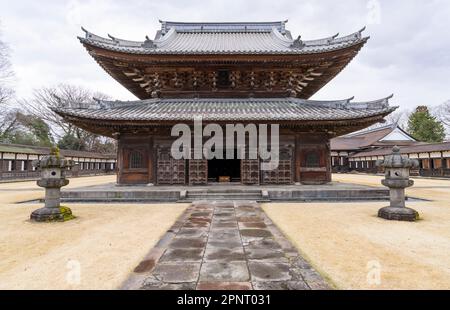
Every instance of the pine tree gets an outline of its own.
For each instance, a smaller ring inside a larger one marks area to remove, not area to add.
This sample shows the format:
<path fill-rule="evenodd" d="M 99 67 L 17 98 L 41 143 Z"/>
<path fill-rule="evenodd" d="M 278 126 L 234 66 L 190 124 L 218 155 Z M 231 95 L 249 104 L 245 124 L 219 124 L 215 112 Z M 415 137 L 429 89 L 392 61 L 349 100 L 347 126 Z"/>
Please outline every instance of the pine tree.
<path fill-rule="evenodd" d="M 411 114 L 408 121 L 408 127 L 407 131 L 416 139 L 419 141 L 426 142 L 434 143 L 443 142 L 445 135 L 445 130 L 443 124 L 436 119 L 436 117 L 432 116 L 426 106 L 419 106 L 414 113 Z"/>

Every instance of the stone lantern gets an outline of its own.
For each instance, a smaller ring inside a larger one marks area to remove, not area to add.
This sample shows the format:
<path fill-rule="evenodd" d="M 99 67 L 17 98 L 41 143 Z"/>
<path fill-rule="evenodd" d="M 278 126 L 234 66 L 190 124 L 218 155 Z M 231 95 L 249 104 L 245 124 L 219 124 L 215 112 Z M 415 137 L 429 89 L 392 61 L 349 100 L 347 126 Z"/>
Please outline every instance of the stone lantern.
<path fill-rule="evenodd" d="M 405 207 L 405 188 L 413 186 L 414 181 L 409 179 L 410 169 L 420 166 L 418 160 L 409 159 L 408 156 L 402 156 L 400 153 L 400 147 L 394 146 L 392 155 L 387 155 L 384 160 L 378 160 L 375 165 L 384 167 L 385 171 L 385 179 L 381 181 L 383 185 L 389 188 L 390 192 L 390 206 L 380 209 L 378 215 L 379 217 L 390 220 L 407 221 L 416 221 L 419 217 L 418 212 L 410 208 Z"/>
<path fill-rule="evenodd" d="M 43 222 L 66 221 L 74 218 L 70 209 L 69 208 L 60 206 L 61 191 L 61 187 L 68 185 L 70 181 L 65 178 L 65 173 L 66 169 L 73 166 L 74 164 L 72 160 L 67 160 L 62 157 L 61 156 L 58 148 L 54 147 L 51 151 L 50 155 L 46 156 L 39 160 L 33 161 L 33 166 L 41 170 L 41 179 L 36 182 L 38 186 L 45 188 L 45 207 L 33 211 L 30 217 L 33 221 Z"/>

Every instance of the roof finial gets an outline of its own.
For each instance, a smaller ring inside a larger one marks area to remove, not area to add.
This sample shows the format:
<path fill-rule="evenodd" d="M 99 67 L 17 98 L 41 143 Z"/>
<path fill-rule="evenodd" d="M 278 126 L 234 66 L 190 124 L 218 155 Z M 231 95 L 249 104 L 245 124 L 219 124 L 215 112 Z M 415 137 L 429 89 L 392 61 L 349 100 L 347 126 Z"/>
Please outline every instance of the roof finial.
<path fill-rule="evenodd" d="M 366 26 L 363 27 L 363 28 L 358 31 L 355 35 L 356 40 L 357 39 L 360 39 L 362 37 L 362 33 L 366 28 Z"/>
<path fill-rule="evenodd" d="M 92 33 L 90 33 L 87 29 L 82 26 L 81 25 L 81 30 L 85 33 L 85 37 L 87 38 L 91 38 L 92 37 Z"/>
<path fill-rule="evenodd" d="M 147 34 L 145 37 L 145 39 L 146 39 L 142 45 L 142 47 L 147 48 L 155 48 L 157 47 L 154 43 L 148 36 Z"/>
<path fill-rule="evenodd" d="M 299 35 L 296 40 L 295 39 L 291 45 L 291 49 L 292 48 L 300 49 L 304 47 L 304 44 L 302 40 L 301 39 L 301 35 Z"/>

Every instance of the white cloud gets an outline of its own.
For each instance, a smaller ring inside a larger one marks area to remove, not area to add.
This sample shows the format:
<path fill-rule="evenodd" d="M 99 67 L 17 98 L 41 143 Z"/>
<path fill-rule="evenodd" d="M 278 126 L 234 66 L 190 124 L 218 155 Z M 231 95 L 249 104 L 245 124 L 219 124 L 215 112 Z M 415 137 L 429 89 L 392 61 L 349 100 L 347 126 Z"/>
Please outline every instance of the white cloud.
<path fill-rule="evenodd" d="M 393 103 L 405 109 L 412 109 L 419 104 L 438 105 L 450 98 L 448 87 L 450 67 L 450 42 L 448 38 L 450 3 L 445 0 L 406 0 L 390 1 L 372 0 L 318 1 L 314 0 L 298 1 L 279 0 L 241 1 L 236 0 L 188 1 L 147 1 L 143 0 L 115 1 L 100 0 L 38 1 L 16 1 L 0 0 L 2 28 L 3 36 L 12 49 L 12 60 L 17 76 L 17 96 L 29 96 L 35 88 L 52 85 L 63 82 L 79 84 L 108 94 L 118 99 L 134 99 L 133 95 L 117 83 L 96 64 L 75 37 L 82 34 L 80 26 L 102 35 L 109 33 L 122 38 L 142 40 L 145 35 L 153 36 L 159 26 L 158 19 L 188 21 L 257 21 L 289 19 L 288 28 L 296 36 L 300 34 L 307 39 L 321 37 L 339 32 L 343 35 L 357 30 L 369 23 L 367 32 L 372 38 L 350 65 L 337 77 L 315 95 L 313 99 L 333 99 L 355 96 L 359 100 L 370 100 L 396 93 Z"/>

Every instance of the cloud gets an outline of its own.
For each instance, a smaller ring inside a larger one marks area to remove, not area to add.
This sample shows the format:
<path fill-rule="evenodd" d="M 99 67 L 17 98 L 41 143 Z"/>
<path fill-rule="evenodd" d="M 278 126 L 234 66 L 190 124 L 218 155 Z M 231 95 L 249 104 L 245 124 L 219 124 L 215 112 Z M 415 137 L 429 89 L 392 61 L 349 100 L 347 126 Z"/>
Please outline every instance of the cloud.
<path fill-rule="evenodd" d="M 315 95 L 313 99 L 327 99 L 346 98 L 355 95 L 357 100 L 370 100 L 396 93 L 392 103 L 410 110 L 419 104 L 438 105 L 450 98 L 448 87 L 450 67 L 450 40 L 446 39 L 450 28 L 450 2 L 443 0 L 404 0 L 390 1 L 372 0 L 318 1 L 314 0 L 298 1 L 278 0 L 240 1 L 236 0 L 186 1 L 182 0 L 168 1 L 147 1 L 143 0 L 115 1 L 98 0 L 40 1 L 10 1 L 2 6 L 1 15 L 3 37 L 12 49 L 12 60 L 17 78 L 17 96 L 28 97 L 35 88 L 62 83 L 76 83 L 110 95 L 118 99 L 134 99 L 134 96 L 116 82 L 97 65 L 75 37 L 82 34 L 80 26 L 102 35 L 109 33 L 118 37 L 133 40 L 142 40 L 145 35 L 153 36 L 159 26 L 158 19 L 185 21 L 260 21 L 289 19 L 287 26 L 294 36 L 301 34 L 303 38 L 310 39 L 327 36 L 339 32 L 343 35 L 357 30 L 364 25 L 368 25 L 367 33 L 372 38 L 350 65 L 337 77 Z"/>

